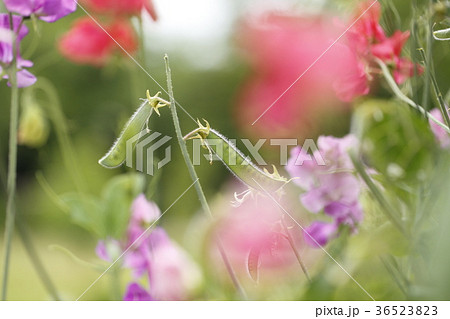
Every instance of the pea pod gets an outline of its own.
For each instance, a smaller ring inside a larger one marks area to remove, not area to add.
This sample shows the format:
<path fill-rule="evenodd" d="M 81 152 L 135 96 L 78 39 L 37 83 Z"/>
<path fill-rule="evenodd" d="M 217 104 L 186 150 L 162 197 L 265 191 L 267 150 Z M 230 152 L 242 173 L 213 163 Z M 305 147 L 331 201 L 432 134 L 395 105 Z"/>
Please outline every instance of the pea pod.
<path fill-rule="evenodd" d="M 229 141 L 226 137 L 210 127 L 209 123 L 205 121 L 206 125 L 204 126 L 198 121 L 199 127 L 184 137 L 185 140 L 198 138 L 202 141 L 202 145 L 210 152 L 211 160 L 213 151 L 208 142 L 214 140 L 214 145 L 222 152 L 214 152 L 215 154 L 220 160 L 230 171 L 230 172 L 242 182 L 251 188 L 260 191 L 274 191 L 278 190 L 286 184 L 288 180 L 280 175 L 274 165 L 274 172 L 270 173 L 265 169 L 261 169 L 251 161 L 249 157 L 245 156 L 236 146 L 233 142 Z"/>
<path fill-rule="evenodd" d="M 170 104 L 170 103 L 160 98 L 160 91 L 155 96 L 151 97 L 149 91 L 147 91 L 147 98 L 130 118 L 124 127 L 118 138 L 106 155 L 99 160 L 99 164 L 107 168 L 115 168 L 121 166 L 126 159 L 127 146 L 127 142 L 131 142 L 133 150 L 138 139 L 136 138 L 143 129 L 154 110 L 159 116 L 159 108 Z"/>

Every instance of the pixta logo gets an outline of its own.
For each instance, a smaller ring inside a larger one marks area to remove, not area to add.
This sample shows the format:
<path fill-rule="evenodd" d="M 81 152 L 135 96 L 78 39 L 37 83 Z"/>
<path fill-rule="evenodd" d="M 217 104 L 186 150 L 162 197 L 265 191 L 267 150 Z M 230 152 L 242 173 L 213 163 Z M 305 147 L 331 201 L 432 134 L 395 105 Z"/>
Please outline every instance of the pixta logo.
<path fill-rule="evenodd" d="M 159 132 L 144 130 L 126 141 L 126 166 L 132 168 L 149 175 L 153 176 L 155 168 L 160 169 L 170 162 L 171 158 L 171 146 L 166 144 L 173 138 L 168 136 L 163 135 Z M 155 152 L 165 146 L 164 157 L 161 159 L 155 156 Z"/>

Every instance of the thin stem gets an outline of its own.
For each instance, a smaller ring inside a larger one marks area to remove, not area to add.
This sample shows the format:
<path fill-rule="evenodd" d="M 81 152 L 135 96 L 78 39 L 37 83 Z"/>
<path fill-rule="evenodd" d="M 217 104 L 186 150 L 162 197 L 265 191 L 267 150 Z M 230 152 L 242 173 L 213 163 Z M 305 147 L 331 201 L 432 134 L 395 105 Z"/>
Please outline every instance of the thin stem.
<path fill-rule="evenodd" d="M 382 208 L 384 212 L 388 218 L 401 232 L 403 234 L 407 237 L 409 237 L 402 223 L 398 218 L 396 213 L 385 198 L 381 192 L 369 176 L 360 161 L 356 158 L 355 154 L 350 154 L 351 159 L 356 170 L 367 186 L 372 193 L 374 197 L 378 202 Z"/>
<path fill-rule="evenodd" d="M 388 84 L 394 93 L 398 98 L 406 103 L 415 109 L 427 115 L 428 118 L 446 130 L 446 132 L 450 134 L 450 128 L 424 109 L 424 108 L 413 101 L 404 94 L 397 85 L 395 81 L 392 77 L 387 67 L 381 60 L 377 60 L 377 61 L 381 68 L 384 76 L 386 79 Z"/>
<path fill-rule="evenodd" d="M 428 110 L 429 99 L 430 87 L 430 77 L 431 73 L 430 62 L 432 58 L 432 46 L 433 40 L 431 24 L 432 22 L 430 17 L 430 22 L 426 23 L 426 40 L 427 58 L 425 62 L 425 79 L 423 97 L 422 104 L 424 108 L 424 109 Z M 428 11 L 431 15 L 431 7 L 432 5 L 431 0 Z"/>
<path fill-rule="evenodd" d="M 17 166 L 17 136 L 19 107 L 19 95 L 17 83 L 17 65 L 16 61 L 17 55 L 16 49 L 17 37 L 14 33 L 13 40 L 13 59 L 10 67 L 8 71 L 9 75 L 9 79 L 11 86 L 11 102 L 10 125 L 9 148 L 8 170 L 7 177 L 7 199 L 6 212 L 5 231 L 3 253 L 3 268 L 2 289 L 1 296 L 2 300 L 6 300 L 7 296 L 8 277 L 12 237 L 14 229 L 15 219 L 15 202 Z M 13 20 L 12 14 L 10 12 L 9 17 L 11 30 L 14 31 Z M 18 32 L 21 26 L 20 24 Z"/>
<path fill-rule="evenodd" d="M 175 129 L 179 146 L 180 146 L 182 154 L 191 178 L 193 181 L 197 181 L 194 185 L 202 207 L 205 212 L 213 220 L 213 216 L 205 196 L 201 185 L 187 149 L 186 142 L 184 141 L 180 126 L 176 108 L 176 102 L 174 98 L 169 59 L 167 55 L 163 58 L 165 59 L 167 80 L 168 89 L 171 106 L 170 108 Z M 239 282 L 228 258 L 226 254 L 222 243 L 219 237 L 217 237 L 217 246 L 228 273 L 236 289 L 243 299 L 247 299 L 247 296 Z"/>
<path fill-rule="evenodd" d="M 428 58 L 425 54 L 424 49 L 419 49 L 420 53 L 421 53 L 425 63 L 431 68 L 430 71 L 430 77 L 434 90 L 435 93 L 437 97 L 439 106 L 441 110 L 445 123 L 450 127 L 450 120 L 448 112 L 441 92 L 438 85 L 436 78 L 434 74 L 434 66 L 433 61 Z"/>
<path fill-rule="evenodd" d="M 281 222 L 287 237 L 286 237 L 293 251 L 300 266 L 308 281 L 311 283 L 311 279 L 308 272 L 306 267 L 303 262 L 299 252 L 298 251 L 295 246 L 295 244 L 291 234 L 286 224 L 284 217 L 286 215 L 282 215 Z"/>
<path fill-rule="evenodd" d="M 24 246 L 29 256 L 31 261 L 43 284 L 47 290 L 54 300 L 60 301 L 61 299 L 49 275 L 39 257 L 36 252 L 36 250 L 30 237 L 27 229 L 23 222 L 17 221 L 18 232 Z"/>

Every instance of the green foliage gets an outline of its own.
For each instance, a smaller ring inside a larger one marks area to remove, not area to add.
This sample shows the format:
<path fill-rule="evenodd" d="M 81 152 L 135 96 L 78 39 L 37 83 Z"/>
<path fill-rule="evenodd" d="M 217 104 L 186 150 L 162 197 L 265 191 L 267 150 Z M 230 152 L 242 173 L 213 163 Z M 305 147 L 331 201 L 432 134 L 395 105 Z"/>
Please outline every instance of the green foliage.
<path fill-rule="evenodd" d="M 437 144 L 425 118 L 416 112 L 412 111 L 400 102 L 381 100 L 369 100 L 358 106 L 354 118 L 354 130 L 361 142 L 361 150 L 369 165 L 378 171 L 385 180 L 385 186 L 394 185 L 399 188 L 406 187 L 410 188 L 426 180 L 435 164 L 437 151 Z"/>
<path fill-rule="evenodd" d="M 75 193 L 64 194 L 61 198 L 69 208 L 69 213 L 72 221 L 92 233 L 97 237 L 102 238 L 112 237 L 113 238 L 122 238 L 127 227 L 130 214 L 130 208 L 133 200 L 139 193 L 143 192 L 145 179 L 141 174 L 132 174 L 126 174 L 115 177 L 108 182 L 102 192 L 101 198 Z"/>

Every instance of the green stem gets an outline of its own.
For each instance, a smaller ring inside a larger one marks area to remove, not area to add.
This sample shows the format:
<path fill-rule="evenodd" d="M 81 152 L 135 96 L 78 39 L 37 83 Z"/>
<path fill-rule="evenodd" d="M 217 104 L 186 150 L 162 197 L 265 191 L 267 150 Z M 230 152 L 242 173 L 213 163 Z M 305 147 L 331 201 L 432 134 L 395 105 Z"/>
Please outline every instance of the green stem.
<path fill-rule="evenodd" d="M 311 283 L 311 279 L 308 272 L 306 267 L 303 262 L 299 252 L 298 251 L 295 246 L 294 240 L 293 239 L 286 224 L 284 217 L 286 217 L 285 216 L 284 213 L 281 219 L 281 222 L 287 237 L 286 237 L 293 251 L 300 266 L 308 281 Z"/>
<path fill-rule="evenodd" d="M 356 170 L 382 208 L 384 212 L 390 221 L 407 237 L 409 237 L 403 225 L 397 216 L 397 215 L 393 208 L 391 207 L 386 199 L 367 173 L 364 168 L 360 161 L 356 158 L 355 154 L 350 154 L 351 159 Z"/>
<path fill-rule="evenodd" d="M 388 84 L 394 93 L 398 98 L 406 103 L 415 109 L 427 115 L 428 118 L 446 130 L 446 132 L 450 134 L 450 128 L 424 109 L 424 108 L 413 101 L 404 94 L 397 85 L 395 81 L 392 77 L 387 66 L 380 60 L 376 60 L 380 66 L 384 76 L 386 79 Z"/>
<path fill-rule="evenodd" d="M 60 301 L 61 299 L 49 275 L 39 257 L 36 252 L 36 250 L 30 237 L 27 229 L 23 222 L 20 222 L 20 218 L 17 224 L 18 232 L 20 237 L 33 265 L 41 280 L 43 284 L 47 290 L 54 300 Z"/>
<path fill-rule="evenodd" d="M 441 92 L 438 85 L 436 78 L 434 74 L 434 66 L 433 61 L 428 58 L 425 54 L 424 49 L 419 49 L 420 53 L 421 53 L 424 60 L 425 64 L 429 66 L 430 70 L 430 77 L 438 102 L 442 115 L 447 126 L 450 127 L 450 120 L 448 112 L 446 108 L 444 100 Z"/>
<path fill-rule="evenodd" d="M 12 238 L 15 222 L 15 202 L 17 166 L 17 136 L 19 109 L 19 95 L 17 83 L 17 66 L 16 59 L 17 55 L 15 50 L 18 36 L 14 35 L 13 44 L 13 59 L 9 70 L 9 81 L 11 85 L 11 102 L 10 125 L 9 148 L 8 170 L 7 177 L 7 200 L 6 211 L 5 232 L 3 248 L 3 272 L 1 296 L 2 300 L 6 300 L 7 296 L 7 292 L 9 268 Z M 9 14 L 10 26 L 12 31 L 14 31 L 12 14 Z"/>
<path fill-rule="evenodd" d="M 176 102 L 174 98 L 171 74 L 171 70 L 169 64 L 169 59 L 167 55 L 163 58 L 165 59 L 167 80 L 168 90 L 171 104 L 170 108 L 175 129 L 179 146 L 180 146 L 182 154 L 191 178 L 194 181 L 198 181 L 194 184 L 200 202 L 203 209 L 211 219 L 214 219 L 208 204 L 201 185 L 187 149 L 187 147 L 182 134 L 176 108 Z M 247 299 L 247 296 L 239 282 L 227 256 L 220 238 L 216 237 L 218 249 L 220 253 L 228 273 L 236 289 L 243 299 Z"/>
<path fill-rule="evenodd" d="M 433 40 L 431 22 L 431 16 L 430 18 L 430 22 L 426 24 L 426 40 L 427 58 L 425 62 L 425 79 L 423 97 L 422 104 L 424 108 L 424 109 L 428 110 L 429 96 L 430 89 L 430 85 L 431 69 L 429 63 L 431 61 L 432 57 L 432 46 Z M 431 8 L 432 4 L 430 0 L 430 7 L 427 12 L 431 12 Z"/>

